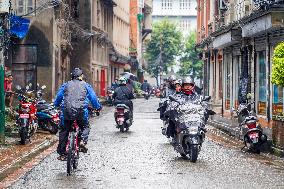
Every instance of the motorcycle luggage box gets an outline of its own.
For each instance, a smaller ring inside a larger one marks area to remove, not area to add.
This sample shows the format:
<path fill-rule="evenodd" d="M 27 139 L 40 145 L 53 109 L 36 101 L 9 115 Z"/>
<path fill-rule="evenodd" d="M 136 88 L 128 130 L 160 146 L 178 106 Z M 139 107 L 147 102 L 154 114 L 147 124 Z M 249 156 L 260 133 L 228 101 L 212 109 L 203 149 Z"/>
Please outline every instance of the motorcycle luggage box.
<path fill-rule="evenodd" d="M 122 108 L 129 109 L 129 107 L 127 105 L 123 104 L 117 104 L 116 108 L 117 107 L 118 108 Z"/>

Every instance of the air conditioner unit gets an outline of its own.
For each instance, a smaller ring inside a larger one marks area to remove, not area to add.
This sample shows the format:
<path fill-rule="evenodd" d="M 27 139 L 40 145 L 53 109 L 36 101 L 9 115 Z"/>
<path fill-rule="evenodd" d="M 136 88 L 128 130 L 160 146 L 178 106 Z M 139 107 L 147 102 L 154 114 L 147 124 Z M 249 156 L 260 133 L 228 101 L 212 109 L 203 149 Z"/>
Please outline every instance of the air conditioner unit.
<path fill-rule="evenodd" d="M 8 13 L 10 8 L 10 4 L 9 0 L 0 0 L 0 13 Z"/>

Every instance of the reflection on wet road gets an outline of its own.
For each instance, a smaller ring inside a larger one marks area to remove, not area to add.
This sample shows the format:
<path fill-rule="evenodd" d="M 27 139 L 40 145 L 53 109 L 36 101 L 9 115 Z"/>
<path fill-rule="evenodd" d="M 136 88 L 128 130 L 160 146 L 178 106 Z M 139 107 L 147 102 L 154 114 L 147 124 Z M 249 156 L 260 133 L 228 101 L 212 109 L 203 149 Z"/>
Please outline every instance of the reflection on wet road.
<path fill-rule="evenodd" d="M 126 133 L 121 133 L 114 127 L 113 109 L 107 110 L 100 118 L 93 121 L 90 137 L 89 145 L 89 152 L 80 159 L 79 164 L 79 170 L 72 176 L 66 177 L 66 162 L 60 162 L 56 160 L 57 154 L 53 153 L 14 184 L 11 188 L 284 188 L 284 175 L 283 160 L 275 158 L 272 162 L 265 156 L 256 157 L 253 155 L 241 152 L 240 148 L 235 148 L 232 144 L 227 146 L 225 141 L 231 138 L 224 138 L 217 136 L 211 132 L 205 142 L 197 162 L 193 163 L 183 159 L 175 152 L 164 135 L 162 135 L 160 127 L 162 123 L 159 119 L 159 115 L 156 111 L 158 104 L 158 99 L 150 99 L 148 102 L 143 99 L 136 99 L 135 104 L 134 125 L 130 128 L 130 132 Z M 238 147 L 238 141 L 235 145 Z"/>

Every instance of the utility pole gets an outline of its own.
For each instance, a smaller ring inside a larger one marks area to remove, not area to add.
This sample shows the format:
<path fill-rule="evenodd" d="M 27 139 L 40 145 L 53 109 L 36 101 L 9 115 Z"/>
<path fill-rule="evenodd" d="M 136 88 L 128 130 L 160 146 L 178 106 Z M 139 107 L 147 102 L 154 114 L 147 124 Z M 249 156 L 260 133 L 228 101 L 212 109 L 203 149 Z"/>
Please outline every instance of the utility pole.
<path fill-rule="evenodd" d="M 161 79 L 162 65 L 162 48 L 163 36 L 162 34 L 160 41 L 160 53 L 158 58 L 161 60 L 159 60 L 158 73 L 158 86 L 162 85 L 161 84 Z"/>
<path fill-rule="evenodd" d="M 4 63 L 3 52 L 3 48 L 0 52 L 0 143 L 4 143 L 5 141 L 5 107 L 4 90 Z"/>
<path fill-rule="evenodd" d="M 5 72 L 4 57 L 4 51 L 6 50 L 6 46 L 7 30 L 8 23 L 7 22 L 7 17 L 10 11 L 11 3 L 11 1 L 7 0 L 0 0 L 0 143 L 4 143 L 5 141 L 5 102 L 4 83 Z"/>

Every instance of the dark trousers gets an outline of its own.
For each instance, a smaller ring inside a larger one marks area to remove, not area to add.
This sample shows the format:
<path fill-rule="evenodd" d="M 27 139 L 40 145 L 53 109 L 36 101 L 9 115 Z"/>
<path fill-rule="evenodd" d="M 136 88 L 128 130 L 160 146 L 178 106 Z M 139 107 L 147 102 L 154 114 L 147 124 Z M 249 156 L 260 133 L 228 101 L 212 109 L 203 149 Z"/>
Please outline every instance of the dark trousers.
<path fill-rule="evenodd" d="M 57 149 L 57 153 L 61 155 L 67 154 L 66 153 L 66 147 L 68 140 L 68 136 L 73 123 L 74 123 L 74 120 L 64 120 L 64 125 L 62 125 L 60 130 L 59 133 L 59 143 Z M 89 124 L 88 120 L 77 120 L 77 124 L 78 124 L 80 130 L 79 133 L 79 140 L 83 140 L 84 143 L 87 143 L 90 130 Z"/>

